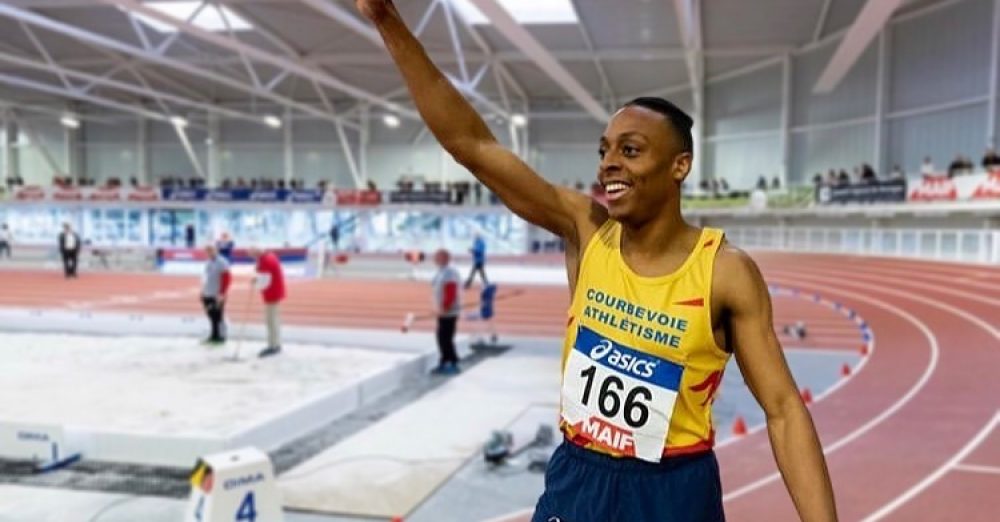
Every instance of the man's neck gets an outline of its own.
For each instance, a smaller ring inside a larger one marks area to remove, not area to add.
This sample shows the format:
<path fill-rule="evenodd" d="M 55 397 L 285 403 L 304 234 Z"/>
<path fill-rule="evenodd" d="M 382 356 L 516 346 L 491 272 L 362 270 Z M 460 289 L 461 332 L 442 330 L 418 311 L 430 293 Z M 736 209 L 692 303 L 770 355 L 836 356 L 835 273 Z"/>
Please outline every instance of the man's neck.
<path fill-rule="evenodd" d="M 621 247 L 624 252 L 642 257 L 655 257 L 671 252 L 683 250 L 688 250 L 691 242 L 690 236 L 696 229 L 684 221 L 679 211 L 669 214 L 661 215 L 636 227 L 622 222 L 622 242 Z"/>

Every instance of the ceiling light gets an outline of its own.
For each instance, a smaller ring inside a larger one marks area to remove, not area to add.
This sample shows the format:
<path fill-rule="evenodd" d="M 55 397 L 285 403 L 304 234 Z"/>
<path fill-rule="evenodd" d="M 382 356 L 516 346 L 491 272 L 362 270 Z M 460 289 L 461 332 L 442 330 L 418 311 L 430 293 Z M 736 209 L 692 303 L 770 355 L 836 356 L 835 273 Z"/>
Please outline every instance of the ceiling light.
<path fill-rule="evenodd" d="M 192 25 L 208 31 L 222 32 L 227 31 L 227 24 L 234 31 L 245 31 L 254 29 L 252 24 L 227 7 L 219 5 L 207 5 L 202 7 L 203 2 L 199 0 L 193 1 L 187 0 L 181 1 L 145 1 L 142 5 L 182 22 L 186 21 L 200 8 L 196 17 L 191 21 Z M 176 27 L 153 17 L 124 9 L 132 14 L 143 23 L 162 33 L 178 32 Z"/>
<path fill-rule="evenodd" d="M 396 116 L 392 114 L 387 114 L 383 116 L 383 123 L 387 126 L 391 128 L 396 128 L 400 126 L 400 119 Z"/>
<path fill-rule="evenodd" d="M 76 129 L 80 127 L 80 122 L 75 116 L 69 115 L 64 115 L 60 120 L 61 124 L 66 127 L 72 129 Z"/>
<path fill-rule="evenodd" d="M 527 125 L 528 121 L 527 117 L 522 114 L 513 114 L 511 117 L 511 123 L 516 127 L 523 127 Z"/>
<path fill-rule="evenodd" d="M 520 24 L 574 24 L 580 23 L 571 0 L 498 0 L 499 4 Z M 456 10 L 468 23 L 485 25 L 490 23 L 489 19 L 476 7 L 468 0 L 450 0 L 452 5 Z"/>
<path fill-rule="evenodd" d="M 282 121 L 277 117 L 273 115 L 266 115 L 263 120 L 265 124 L 272 128 L 276 129 L 282 127 Z"/>
<path fill-rule="evenodd" d="M 184 118 L 179 116 L 172 116 L 169 121 L 175 126 L 182 128 L 186 127 L 188 125 L 188 121 Z"/>

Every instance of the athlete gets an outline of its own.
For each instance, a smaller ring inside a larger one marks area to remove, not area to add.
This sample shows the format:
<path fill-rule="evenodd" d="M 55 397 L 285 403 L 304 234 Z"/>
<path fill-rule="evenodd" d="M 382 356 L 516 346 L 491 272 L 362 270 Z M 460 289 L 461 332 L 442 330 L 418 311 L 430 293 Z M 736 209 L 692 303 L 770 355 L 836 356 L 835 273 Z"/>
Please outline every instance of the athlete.
<path fill-rule="evenodd" d="M 769 293 L 755 262 L 745 253 L 728 244 L 720 230 L 695 228 L 684 221 L 680 211 L 680 191 L 693 159 L 690 117 L 666 100 L 646 97 L 631 101 L 614 114 L 599 141 L 598 181 L 607 193 L 606 207 L 579 193 L 550 184 L 496 140 L 483 120 L 431 61 L 390 0 L 355 0 L 358 10 L 375 25 L 401 73 L 422 118 L 441 145 L 519 216 L 562 237 L 566 244 L 566 263 L 572 302 L 563 353 L 560 425 L 565 437 L 548 465 L 544 490 L 536 506 L 532 522 L 700 522 L 724 520 L 719 473 L 713 449 L 712 403 L 726 363 L 734 354 L 747 384 L 764 410 L 774 457 L 802 521 L 827 522 L 837 520 L 831 484 L 812 419 L 799 395 L 774 332 Z"/>

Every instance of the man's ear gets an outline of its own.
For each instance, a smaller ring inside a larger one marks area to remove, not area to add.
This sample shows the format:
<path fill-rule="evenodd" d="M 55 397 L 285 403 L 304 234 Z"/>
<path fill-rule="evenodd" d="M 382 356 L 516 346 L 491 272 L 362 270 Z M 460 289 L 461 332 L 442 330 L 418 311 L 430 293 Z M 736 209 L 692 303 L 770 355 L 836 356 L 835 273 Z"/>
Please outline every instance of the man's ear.
<path fill-rule="evenodd" d="M 684 181 L 690 172 L 692 164 L 693 156 L 692 152 L 682 152 L 674 158 L 671 168 L 671 176 L 676 182 L 681 183 Z"/>

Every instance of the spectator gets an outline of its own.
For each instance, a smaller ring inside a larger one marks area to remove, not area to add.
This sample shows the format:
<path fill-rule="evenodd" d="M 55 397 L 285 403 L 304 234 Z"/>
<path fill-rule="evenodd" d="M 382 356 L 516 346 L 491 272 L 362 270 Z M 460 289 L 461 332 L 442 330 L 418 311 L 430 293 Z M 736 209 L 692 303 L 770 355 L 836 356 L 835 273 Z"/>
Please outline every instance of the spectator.
<path fill-rule="evenodd" d="M 771 189 L 776 191 L 781 189 L 781 181 L 779 177 L 775 175 L 772 180 Z"/>
<path fill-rule="evenodd" d="M 224 315 L 224 309 L 228 290 L 231 283 L 231 277 L 228 260 L 212 245 L 208 245 L 205 249 L 208 259 L 205 266 L 201 296 L 203 306 L 210 321 L 211 333 L 203 344 L 216 345 L 225 343 L 226 337 Z"/>
<path fill-rule="evenodd" d="M 1000 155 L 998 155 L 992 147 L 988 148 L 982 160 L 982 166 L 986 171 L 992 170 L 995 168 L 1000 167 Z"/>
<path fill-rule="evenodd" d="M 77 269 L 79 254 L 81 247 L 81 242 L 79 237 L 73 230 L 69 223 L 63 223 L 63 231 L 59 236 L 58 242 L 64 268 L 64 274 L 66 278 L 78 278 Z"/>
<path fill-rule="evenodd" d="M 895 180 L 900 179 L 905 179 L 905 174 L 899 164 L 895 164 L 892 170 L 889 178 Z"/>
<path fill-rule="evenodd" d="M 195 247 L 196 235 L 195 228 L 193 224 L 188 224 L 185 229 L 185 239 L 187 248 L 191 249 Z"/>
<path fill-rule="evenodd" d="M 340 235 L 339 224 L 335 218 L 329 232 L 331 242 L 334 252 L 339 251 L 339 241 Z"/>
<path fill-rule="evenodd" d="M 454 342 L 458 318 L 461 307 L 458 288 L 460 277 L 458 273 L 450 264 L 450 255 L 447 250 L 441 249 L 435 253 L 434 260 L 439 269 L 432 281 L 433 300 L 437 319 L 437 330 L 436 334 L 440 357 L 439 366 L 432 372 L 437 374 L 450 375 L 456 374 L 460 371 L 458 367 L 458 357 Z"/>
<path fill-rule="evenodd" d="M 486 255 L 486 244 L 481 234 L 477 234 L 474 239 L 473 246 L 470 251 L 473 257 L 473 266 L 465 283 L 465 289 L 470 288 L 475 275 L 478 271 L 482 279 L 484 285 L 488 285 L 489 282 L 484 270 Z"/>
<path fill-rule="evenodd" d="M 866 184 L 872 184 L 877 183 L 877 175 L 873 167 L 866 163 L 861 166 L 861 181 Z"/>
<path fill-rule="evenodd" d="M 265 306 L 265 314 L 268 344 L 264 349 L 259 352 L 258 357 L 262 358 L 277 355 L 281 350 L 279 304 L 286 299 L 286 290 L 283 272 L 279 258 L 274 252 L 263 249 L 257 246 L 253 246 L 249 249 L 249 253 L 256 261 L 256 273 L 253 283 L 254 288 L 259 290 Z"/>
<path fill-rule="evenodd" d="M 948 171 L 948 177 L 951 178 L 961 173 L 964 168 L 965 164 L 963 159 L 961 155 L 956 155 L 955 159 L 949 164 Z"/>
<path fill-rule="evenodd" d="M 12 254 L 13 236 L 11 231 L 5 222 L 0 228 L 0 258 L 6 256 L 9 260 Z"/>
<path fill-rule="evenodd" d="M 756 189 L 761 190 L 767 190 L 767 186 L 768 186 L 765 176 L 761 175 L 757 180 Z"/>
<path fill-rule="evenodd" d="M 235 245 L 234 241 L 227 232 L 223 232 L 216 244 L 216 249 L 218 254 L 231 264 L 232 261 L 232 256 Z"/>
<path fill-rule="evenodd" d="M 930 156 L 925 157 L 920 169 L 920 173 L 925 176 L 929 175 L 933 175 L 937 172 Z"/>

